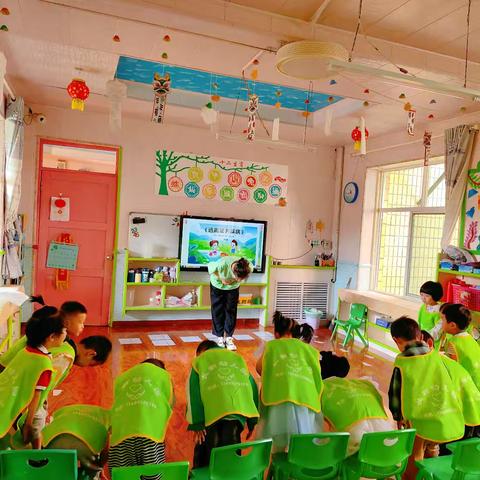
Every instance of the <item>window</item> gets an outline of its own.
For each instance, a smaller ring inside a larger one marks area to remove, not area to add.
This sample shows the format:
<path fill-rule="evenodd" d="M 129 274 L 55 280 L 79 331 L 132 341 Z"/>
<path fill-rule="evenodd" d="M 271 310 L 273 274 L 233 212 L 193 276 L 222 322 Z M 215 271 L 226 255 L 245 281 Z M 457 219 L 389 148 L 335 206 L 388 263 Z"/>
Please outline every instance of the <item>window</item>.
<path fill-rule="evenodd" d="M 428 168 L 418 164 L 400 168 L 386 168 L 381 171 L 379 177 L 379 192 L 376 211 L 376 239 L 374 253 L 375 264 L 373 283 L 374 290 L 398 296 L 417 295 L 423 282 L 435 279 L 444 219 L 445 195 L 444 166 L 442 157 L 433 158 Z"/>

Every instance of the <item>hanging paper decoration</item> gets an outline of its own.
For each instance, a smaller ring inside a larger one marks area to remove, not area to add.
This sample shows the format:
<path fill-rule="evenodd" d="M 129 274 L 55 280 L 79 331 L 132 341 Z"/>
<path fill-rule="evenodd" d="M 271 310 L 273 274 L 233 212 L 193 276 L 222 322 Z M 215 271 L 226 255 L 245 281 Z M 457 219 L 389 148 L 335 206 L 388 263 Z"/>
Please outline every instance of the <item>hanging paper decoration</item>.
<path fill-rule="evenodd" d="M 332 85 L 338 84 L 337 83 L 337 81 L 333 79 L 331 80 L 330 80 L 329 84 Z"/>
<path fill-rule="evenodd" d="M 274 118 L 272 126 L 272 132 L 271 136 L 273 141 L 278 141 L 279 139 L 279 132 L 280 122 L 280 118 L 276 117 L 278 118 Z"/>
<path fill-rule="evenodd" d="M 65 197 L 51 197 L 50 208 L 50 218 L 49 216 L 50 221 L 57 221 L 68 222 L 70 219 L 70 199 Z"/>
<path fill-rule="evenodd" d="M 247 140 L 254 140 L 255 136 L 256 126 L 256 114 L 258 109 L 259 101 L 259 97 L 254 94 L 250 96 L 248 103 L 248 113 L 247 136 Z"/>
<path fill-rule="evenodd" d="M 437 103 L 435 99 L 431 99 L 429 103 L 432 104 L 436 104 Z"/>
<path fill-rule="evenodd" d="M 466 112 L 467 108 L 464 106 L 463 105 L 460 109 L 460 110 L 462 113 Z"/>
<path fill-rule="evenodd" d="M 0 27 L 0 31 L 3 31 L 8 32 L 9 30 L 7 25 L 3 24 Z"/>
<path fill-rule="evenodd" d="M 67 87 L 67 92 L 72 98 L 71 108 L 75 110 L 84 111 L 84 101 L 88 98 L 90 91 L 84 80 L 76 78 L 74 78 Z"/>
<path fill-rule="evenodd" d="M 162 59 L 168 59 L 168 55 L 167 52 L 163 52 L 161 56 Z"/>
<path fill-rule="evenodd" d="M 408 112 L 407 129 L 407 131 L 408 135 L 413 136 L 414 134 L 415 119 L 416 115 L 416 111 L 412 109 L 411 108 Z"/>
<path fill-rule="evenodd" d="M 279 109 L 281 106 L 281 102 L 276 102 L 274 105 L 275 108 Z"/>
<path fill-rule="evenodd" d="M 361 147 L 362 136 L 362 132 L 360 128 L 357 126 L 353 129 L 351 133 L 351 137 L 354 142 L 354 150 L 356 151 L 360 151 Z M 367 129 L 365 127 L 365 140 L 368 139 L 369 133 Z"/>
<path fill-rule="evenodd" d="M 171 37 L 169 35 L 165 35 L 163 38 L 163 41 L 168 42 L 172 41 L 171 40 Z"/>
<path fill-rule="evenodd" d="M 155 72 L 153 84 L 154 98 L 151 122 L 159 123 L 163 123 L 164 119 L 165 112 L 166 106 L 167 96 L 170 91 L 170 76 L 167 72 L 163 77 L 156 73 Z"/>
<path fill-rule="evenodd" d="M 330 104 L 331 103 L 334 101 L 334 97 L 333 96 L 329 96 L 327 100 Z"/>
<path fill-rule="evenodd" d="M 252 63 L 254 64 L 252 65 L 257 65 L 261 62 L 257 59 L 259 58 L 255 58 Z"/>
<path fill-rule="evenodd" d="M 325 136 L 330 136 L 331 134 L 331 127 L 333 116 L 333 112 L 331 109 L 327 109 L 325 115 L 324 132 Z"/>
<path fill-rule="evenodd" d="M 370 92 L 371 91 L 367 88 L 365 89 L 364 89 L 363 93 L 365 94 L 369 94 Z"/>
<path fill-rule="evenodd" d="M 369 106 L 369 102 L 368 101 L 364 101 L 363 104 L 364 107 L 368 107 Z"/>
<path fill-rule="evenodd" d="M 212 103 L 213 102 L 219 102 L 221 98 L 219 95 L 215 94 L 211 96 Z"/>
<path fill-rule="evenodd" d="M 403 93 L 402 92 L 399 96 L 399 99 L 405 99 L 406 97 L 407 96 Z"/>
<path fill-rule="evenodd" d="M 364 117 L 361 117 L 360 122 L 361 142 L 360 147 L 360 151 L 361 155 L 366 155 L 366 141 L 368 134 L 368 133 L 365 127 L 365 121 Z"/>
<path fill-rule="evenodd" d="M 123 99 L 127 97 L 127 88 L 126 84 L 121 81 L 117 79 L 107 81 L 106 88 L 106 94 L 110 104 L 109 123 L 111 129 L 115 131 L 121 129 L 122 123 L 122 103 Z"/>
<path fill-rule="evenodd" d="M 434 117 L 433 113 L 432 115 L 431 113 L 429 116 L 428 114 L 428 119 L 433 119 Z"/>
<path fill-rule="evenodd" d="M 3 7 L 0 11 L 1 14 L 6 16 L 10 15 L 10 12 L 8 8 L 7 7 Z"/>
<path fill-rule="evenodd" d="M 65 290 L 69 288 L 69 270 L 65 269 L 57 269 L 55 277 L 55 288 L 59 290 Z M 69 244 L 73 244 L 73 239 L 70 233 L 62 233 L 56 239 L 57 243 Z"/>
<path fill-rule="evenodd" d="M 277 90 L 275 93 L 276 96 L 279 97 L 283 94 L 282 93 L 280 90 Z"/>
<path fill-rule="evenodd" d="M 403 109 L 404 107 L 404 110 L 408 112 L 408 111 L 412 110 L 412 106 L 410 102 L 406 102 L 408 103 L 405 103 Z"/>
<path fill-rule="evenodd" d="M 209 102 L 203 107 L 202 108 L 200 113 L 203 120 L 207 125 L 213 125 L 217 121 L 218 113 L 214 108 L 213 110 L 213 106 L 211 102 Z"/>
<path fill-rule="evenodd" d="M 423 136 L 424 156 L 424 166 L 428 166 L 431 153 L 431 144 L 432 132 L 427 130 L 426 129 Z"/>
<path fill-rule="evenodd" d="M 114 35 L 112 38 L 113 41 L 117 43 L 121 42 L 120 41 L 120 36 L 118 35 Z"/>
<path fill-rule="evenodd" d="M 252 70 L 250 75 L 253 80 L 256 80 L 258 77 L 258 70 L 256 69 L 254 69 Z"/>

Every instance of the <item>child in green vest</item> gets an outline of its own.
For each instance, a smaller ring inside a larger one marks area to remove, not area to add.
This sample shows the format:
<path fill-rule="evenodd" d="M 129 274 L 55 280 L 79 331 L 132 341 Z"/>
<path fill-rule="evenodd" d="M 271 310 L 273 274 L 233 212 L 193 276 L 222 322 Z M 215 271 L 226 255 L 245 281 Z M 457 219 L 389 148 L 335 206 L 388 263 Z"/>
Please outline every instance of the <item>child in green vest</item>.
<path fill-rule="evenodd" d="M 449 358 L 459 362 L 470 374 L 476 386 L 480 389 L 480 346 L 474 339 L 467 330 L 471 323 L 471 312 L 461 304 L 446 304 L 442 309 L 442 327 L 444 332 L 451 335 L 446 346 L 446 352 Z"/>
<path fill-rule="evenodd" d="M 39 408 L 43 403 L 51 386 L 53 368 L 49 350 L 62 344 L 66 336 L 66 330 L 64 326 L 62 314 L 56 313 L 42 318 L 32 317 L 26 324 L 26 347 L 19 352 L 0 375 L 0 439 L 9 433 L 13 434 L 16 420 L 23 412 L 27 412 L 21 429 L 23 440 L 27 444 L 31 442 L 33 448 L 41 448 L 41 431 L 44 425 L 36 414 Z"/>
<path fill-rule="evenodd" d="M 112 468 L 128 466 L 139 466 L 149 464 L 159 464 L 165 462 L 165 435 L 172 412 L 174 401 L 173 386 L 170 374 L 165 369 L 164 363 L 157 359 L 148 359 L 124 372 L 116 378 L 114 388 L 114 402 L 111 412 L 111 433 L 108 465 L 111 474 Z M 144 476 L 144 480 L 157 480 L 159 476 Z"/>
<path fill-rule="evenodd" d="M 274 331 L 275 339 L 266 343 L 264 352 L 257 362 L 257 371 L 262 377 L 262 387 L 260 409 L 259 436 L 263 438 L 273 438 L 273 452 L 281 452 L 287 449 L 291 434 L 317 433 L 323 431 L 323 416 L 321 412 L 321 396 L 323 387 L 320 366 L 320 355 L 318 350 L 298 339 L 292 337 L 292 330 L 295 325 L 295 321 L 276 312 L 274 316 Z"/>
<path fill-rule="evenodd" d="M 397 356 L 389 390 L 389 404 L 393 417 L 401 428 L 405 426 L 417 429 L 413 451 L 409 461 L 405 475 L 405 480 L 414 480 L 417 470 L 414 462 L 421 460 L 425 457 L 425 450 L 428 443 L 445 443 L 457 440 L 463 437 L 465 421 L 463 415 L 463 410 L 456 387 L 447 370 L 438 352 L 430 349 L 426 343 L 422 341 L 421 331 L 417 322 L 407 317 L 402 317 L 391 323 L 391 334 L 401 353 Z"/>
<path fill-rule="evenodd" d="M 359 450 L 363 434 L 368 433 L 394 430 L 394 424 L 388 417 L 384 407 L 383 400 L 374 383 L 366 379 L 346 379 L 350 366 L 348 360 L 344 357 L 339 357 L 329 352 L 322 352 L 321 368 L 324 381 L 324 391 L 322 397 L 322 411 L 327 422 L 333 431 L 350 433 L 347 455 L 352 455 Z"/>
<path fill-rule="evenodd" d="M 245 361 L 238 353 L 218 347 L 216 342 L 206 340 L 199 344 L 189 377 L 187 399 L 187 420 L 189 424 L 188 429 L 194 431 L 195 443 L 193 468 L 209 466 L 211 452 L 213 448 L 240 443 L 242 432 L 247 424 L 248 432 L 247 439 L 251 437 L 259 416 L 258 409 L 258 391 L 255 381 L 249 372 Z"/>
<path fill-rule="evenodd" d="M 57 410 L 54 415 L 53 421 L 46 426 L 43 431 L 43 447 L 49 449 L 57 449 L 76 450 L 79 464 L 79 478 L 83 479 L 98 480 L 108 457 L 108 432 L 110 424 L 110 411 L 97 406 L 87 405 L 70 405 Z"/>
<path fill-rule="evenodd" d="M 431 334 L 437 344 L 439 344 L 442 336 L 442 331 L 440 311 L 440 303 L 439 303 L 443 296 L 443 287 L 439 282 L 427 281 L 420 287 L 420 297 L 423 302 L 418 315 L 418 322 L 420 326 L 420 330 L 426 330 Z"/>

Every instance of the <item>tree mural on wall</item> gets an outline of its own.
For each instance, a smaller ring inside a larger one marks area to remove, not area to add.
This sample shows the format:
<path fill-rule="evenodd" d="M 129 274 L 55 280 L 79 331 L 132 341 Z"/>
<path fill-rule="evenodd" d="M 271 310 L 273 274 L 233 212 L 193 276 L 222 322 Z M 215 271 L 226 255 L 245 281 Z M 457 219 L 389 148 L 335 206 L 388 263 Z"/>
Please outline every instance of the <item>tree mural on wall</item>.
<path fill-rule="evenodd" d="M 159 195 L 169 195 L 168 184 L 168 175 L 172 174 L 176 176 L 180 172 L 196 168 L 199 165 L 209 165 L 227 172 L 245 172 L 256 173 L 268 170 L 268 166 L 258 165 L 253 163 L 243 166 L 243 162 L 236 162 L 232 165 L 223 165 L 207 156 L 201 156 L 193 154 L 179 154 L 174 151 L 162 150 L 156 151 L 156 175 L 160 177 Z M 193 163 L 187 166 L 183 162 L 179 163 L 182 159 Z"/>

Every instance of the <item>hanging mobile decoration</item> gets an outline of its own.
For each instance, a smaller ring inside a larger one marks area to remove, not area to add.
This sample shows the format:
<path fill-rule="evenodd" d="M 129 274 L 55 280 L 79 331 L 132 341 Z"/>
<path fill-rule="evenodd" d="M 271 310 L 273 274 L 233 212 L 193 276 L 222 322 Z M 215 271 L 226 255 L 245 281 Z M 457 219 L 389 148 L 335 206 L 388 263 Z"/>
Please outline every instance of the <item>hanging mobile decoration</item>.
<path fill-rule="evenodd" d="M 358 152 L 359 151 L 361 150 L 362 144 L 362 132 L 361 128 L 358 127 L 360 126 L 356 126 L 352 131 L 351 133 L 351 137 L 354 142 L 354 150 Z M 369 136 L 369 133 L 367 129 L 365 127 L 364 131 L 365 143 Z"/>
<path fill-rule="evenodd" d="M 431 153 L 431 146 L 432 132 L 428 130 L 425 130 L 423 137 L 424 155 L 424 166 L 428 166 Z"/>
<path fill-rule="evenodd" d="M 281 102 L 276 102 L 274 105 L 275 108 L 278 109 L 281 107 Z"/>
<path fill-rule="evenodd" d="M 0 26 L 0 30 L 3 31 L 8 32 L 9 30 L 7 25 L 3 24 Z"/>
<path fill-rule="evenodd" d="M 256 116 L 259 104 L 259 98 L 256 94 L 252 94 L 249 98 L 247 110 L 248 110 L 247 138 L 249 140 L 253 141 L 255 137 L 256 129 Z"/>
<path fill-rule="evenodd" d="M 254 69 L 252 70 L 250 75 L 253 80 L 256 80 L 258 77 L 258 69 Z"/>
<path fill-rule="evenodd" d="M 84 80 L 76 78 L 74 78 L 67 87 L 67 91 L 72 99 L 71 106 L 72 110 L 84 111 L 84 101 L 88 98 L 90 91 Z"/>
<path fill-rule="evenodd" d="M 410 109 L 408 112 L 407 127 L 407 131 L 408 135 L 413 136 L 414 134 L 416 112 L 414 109 Z"/>
<path fill-rule="evenodd" d="M 436 104 L 437 103 L 435 99 L 431 99 L 429 103 L 430 104 Z"/>
<path fill-rule="evenodd" d="M 365 118 L 361 116 L 360 121 L 360 130 L 361 134 L 360 149 L 360 154 L 362 155 L 366 155 L 366 140 L 368 136 L 368 133 L 365 126 Z"/>
<path fill-rule="evenodd" d="M 120 36 L 116 34 L 116 36 L 115 34 L 112 38 L 113 42 L 119 43 L 120 41 Z"/>
<path fill-rule="evenodd" d="M 168 55 L 167 52 L 163 52 L 161 56 L 162 59 L 168 59 Z"/>
<path fill-rule="evenodd" d="M 433 114 L 429 114 L 428 116 L 428 120 L 429 118 L 430 120 L 434 118 L 434 115 Z"/>
<path fill-rule="evenodd" d="M 364 89 L 363 93 L 365 94 L 369 94 L 370 92 L 371 91 L 367 88 L 365 89 Z"/>
<path fill-rule="evenodd" d="M 329 83 L 331 85 L 336 85 L 337 83 L 338 82 L 334 79 L 331 79 Z"/>
<path fill-rule="evenodd" d="M 163 123 L 164 119 L 165 112 L 166 106 L 167 96 L 170 91 L 170 76 L 168 72 L 163 76 L 155 72 L 154 77 L 153 85 L 154 97 L 152 116 L 151 121 L 155 123 Z"/>
<path fill-rule="evenodd" d="M 10 12 L 8 8 L 7 7 L 3 7 L 0 11 L 1 14 L 6 16 L 10 15 Z"/>
<path fill-rule="evenodd" d="M 408 112 L 408 111 L 412 110 L 412 106 L 410 102 L 406 102 L 404 105 L 404 110 Z"/>
<path fill-rule="evenodd" d="M 368 107 L 369 106 L 369 102 L 368 101 L 364 101 L 363 104 L 364 107 Z"/>
<path fill-rule="evenodd" d="M 324 131 L 325 136 L 330 136 L 332 132 L 331 133 L 331 128 L 333 116 L 333 112 L 331 109 L 327 109 L 325 114 Z"/>
<path fill-rule="evenodd" d="M 280 119 L 281 118 L 277 117 L 273 119 L 272 128 L 272 132 L 271 137 L 273 141 L 278 141 L 279 139 L 279 135 Z"/>
<path fill-rule="evenodd" d="M 106 95 L 109 100 L 110 106 L 109 120 L 110 128 L 115 131 L 121 129 L 122 121 L 122 103 L 123 99 L 127 97 L 127 88 L 126 84 L 117 79 L 109 80 L 106 84 Z"/>
<path fill-rule="evenodd" d="M 334 101 L 334 97 L 333 96 L 329 96 L 327 100 L 330 104 L 331 103 Z"/>
<path fill-rule="evenodd" d="M 169 42 L 171 41 L 171 37 L 167 34 L 168 35 L 164 35 L 163 40 L 163 41 L 168 42 Z"/>
<path fill-rule="evenodd" d="M 406 97 L 407 96 L 403 93 L 401 93 L 398 98 L 401 99 L 405 99 Z"/>
<path fill-rule="evenodd" d="M 214 109 L 213 108 L 213 103 L 209 102 L 204 106 L 203 106 L 200 113 L 203 120 L 207 125 L 214 125 L 217 120 L 218 112 Z"/>

